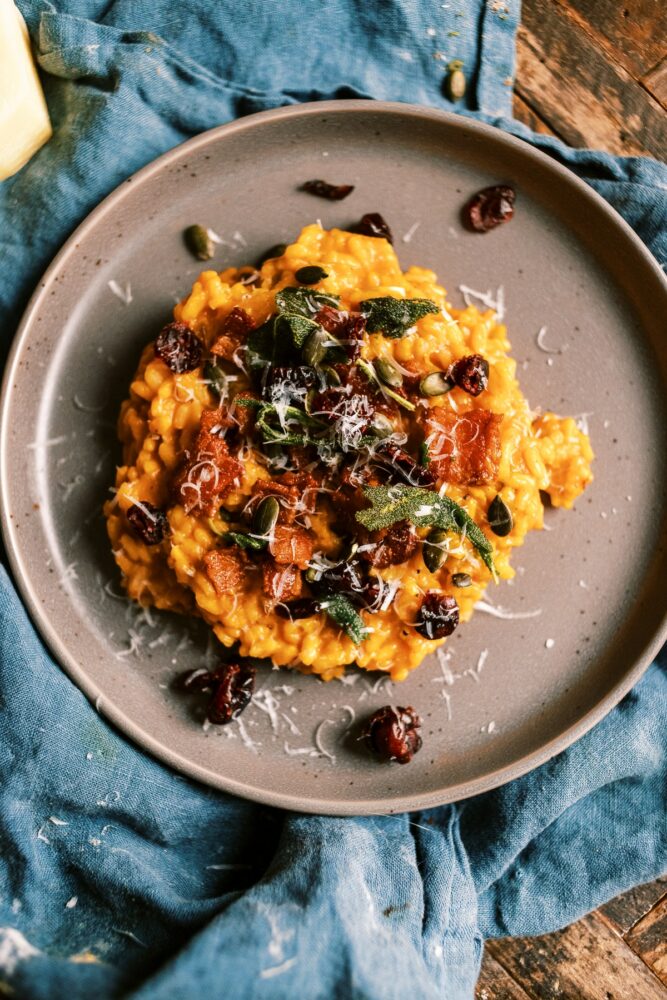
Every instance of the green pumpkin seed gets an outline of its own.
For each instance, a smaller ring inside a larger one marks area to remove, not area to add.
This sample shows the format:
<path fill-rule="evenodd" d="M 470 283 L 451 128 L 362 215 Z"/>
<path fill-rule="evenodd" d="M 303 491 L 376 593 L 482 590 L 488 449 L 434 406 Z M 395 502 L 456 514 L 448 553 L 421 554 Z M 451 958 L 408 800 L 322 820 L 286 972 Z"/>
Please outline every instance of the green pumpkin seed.
<path fill-rule="evenodd" d="M 464 97 L 466 90 L 466 79 L 464 74 L 460 68 L 456 68 L 451 70 L 447 78 L 446 84 L 447 90 L 447 95 L 451 101 L 458 101 Z"/>
<path fill-rule="evenodd" d="M 188 248 L 194 256 L 201 260 L 210 260 L 215 254 L 214 244 L 207 230 L 200 225 L 196 224 L 188 227 L 184 232 L 184 239 Z"/>
<path fill-rule="evenodd" d="M 306 570 L 304 575 L 307 582 L 309 583 L 313 583 L 317 581 L 319 577 L 319 573 L 316 569 L 311 567 Z"/>
<path fill-rule="evenodd" d="M 453 387 L 452 383 L 447 380 L 444 372 L 435 371 L 428 374 L 422 378 L 419 384 L 419 390 L 422 395 L 429 397 L 441 395 L 449 392 Z"/>
<path fill-rule="evenodd" d="M 273 531 L 278 519 L 280 509 L 278 500 L 272 496 L 267 496 L 261 502 L 257 508 L 253 518 L 253 532 L 258 535 L 267 536 Z"/>
<path fill-rule="evenodd" d="M 261 257 L 258 260 L 256 265 L 259 269 L 266 261 L 283 256 L 287 248 L 287 244 L 280 243 L 273 246 L 263 253 Z"/>
<path fill-rule="evenodd" d="M 444 546 L 447 536 L 447 532 L 441 529 L 435 529 L 431 531 L 422 544 L 422 554 L 424 562 L 430 572 L 435 573 L 441 568 L 447 557 L 447 551 Z"/>
<path fill-rule="evenodd" d="M 295 272 L 295 278 L 300 284 L 309 285 L 314 285 L 328 277 L 328 273 L 321 267 L 317 265 L 303 266 Z"/>
<path fill-rule="evenodd" d="M 487 518 L 490 527 L 494 534 L 500 537 L 505 537 L 510 533 L 513 527 L 513 520 L 511 512 L 509 508 L 498 494 L 488 507 Z"/>
<path fill-rule="evenodd" d="M 322 365 L 320 369 L 323 375 L 325 375 L 328 386 L 336 387 L 342 385 L 340 377 L 336 369 L 329 365 Z"/>
<path fill-rule="evenodd" d="M 312 367 L 317 367 L 324 358 L 331 340 L 330 336 L 323 329 L 319 328 L 314 330 L 306 340 L 302 350 L 302 357 L 305 363 Z"/>
<path fill-rule="evenodd" d="M 384 359 L 376 359 L 373 363 L 376 373 L 382 383 L 391 387 L 396 388 L 401 387 L 403 383 L 403 377 L 399 370 L 389 361 Z"/>
<path fill-rule="evenodd" d="M 371 428 L 373 433 L 378 437 L 382 439 L 388 437 L 393 433 L 394 429 L 393 425 L 388 417 L 381 413 L 376 413 L 372 421 Z"/>
<path fill-rule="evenodd" d="M 464 588 L 468 587 L 472 585 L 472 579 L 470 575 L 466 573 L 456 573 L 452 575 L 452 581 L 453 585 L 459 588 Z"/>

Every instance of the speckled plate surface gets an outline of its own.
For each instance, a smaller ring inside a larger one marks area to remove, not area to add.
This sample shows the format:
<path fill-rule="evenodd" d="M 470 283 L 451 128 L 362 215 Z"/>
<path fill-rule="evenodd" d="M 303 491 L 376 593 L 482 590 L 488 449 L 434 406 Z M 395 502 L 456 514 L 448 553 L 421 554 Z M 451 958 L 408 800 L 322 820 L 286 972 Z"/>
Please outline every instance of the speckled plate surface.
<path fill-rule="evenodd" d="M 667 289 L 663 276 L 639 240 L 608 206 L 572 174 L 522 142 L 471 121 L 411 106 L 348 101 L 288 108 L 247 118 L 198 137 L 164 156 L 127 181 L 92 213 L 55 259 L 27 309 L 8 368 L 4 390 L 0 474 L 5 539 L 18 584 L 41 633 L 63 667 L 102 713 L 139 745 L 177 769 L 221 789 L 278 806 L 337 814 L 386 812 L 431 806 L 492 788 L 534 767 L 573 741 L 604 715 L 636 681 L 665 636 L 665 454 L 667 341 L 664 337 Z M 433 656 L 403 686 L 353 673 L 348 687 L 278 670 L 259 676 L 260 696 L 243 716 L 244 728 L 203 729 L 200 717 L 168 688 L 173 674 L 201 662 L 208 646 L 202 628 L 171 615 L 139 613 L 123 599 L 100 511 L 119 456 L 113 425 L 143 345 L 155 335 L 200 270 L 181 242 L 182 229 L 197 220 L 222 236 L 214 266 L 246 263 L 275 242 L 294 239 L 302 226 L 318 218 L 327 226 L 349 224 L 367 211 L 380 211 L 391 222 L 401 263 L 432 266 L 458 305 L 460 284 L 505 297 L 506 318 L 524 392 L 533 405 L 586 418 L 596 454 L 594 483 L 572 512 L 547 511 L 547 532 L 534 533 L 514 557 L 518 577 L 489 594 L 494 605 L 519 616 L 507 619 L 480 612 L 450 640 L 447 678 Z M 364 715 L 385 703 L 413 704 L 424 717 L 424 748 L 408 768 L 374 763 L 358 746 L 355 727 Z M 461 204 L 476 189 L 503 180 L 519 190 L 515 220 L 484 237 L 462 231 L 458 215 Z M 295 189 L 311 176 L 355 184 L 355 192 L 341 204 L 317 200 Z M 540 351 L 535 336 L 545 324 L 544 343 L 558 354 Z"/>

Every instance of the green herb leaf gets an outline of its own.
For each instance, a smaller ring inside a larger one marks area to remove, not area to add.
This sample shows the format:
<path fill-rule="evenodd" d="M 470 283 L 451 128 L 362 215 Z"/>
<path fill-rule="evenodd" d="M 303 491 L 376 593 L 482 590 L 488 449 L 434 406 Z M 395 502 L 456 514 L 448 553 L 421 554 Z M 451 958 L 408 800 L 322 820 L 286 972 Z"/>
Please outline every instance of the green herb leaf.
<path fill-rule="evenodd" d="M 304 287 L 286 287 L 276 293 L 275 300 L 278 311 L 284 314 L 299 315 L 311 319 L 319 310 L 322 306 L 339 307 L 339 297 L 320 292 L 316 292 Z"/>
<path fill-rule="evenodd" d="M 251 367 L 262 367 L 273 359 L 274 343 L 273 319 L 270 319 L 260 326 L 250 332 L 247 343 L 247 358 Z"/>
<path fill-rule="evenodd" d="M 366 636 L 367 630 L 363 620 L 350 600 L 341 593 L 324 597 L 320 605 L 321 610 L 325 611 L 331 620 L 340 627 L 353 642 L 358 645 L 363 641 Z"/>
<path fill-rule="evenodd" d="M 203 372 L 204 378 L 208 383 L 209 390 L 217 400 L 220 400 L 226 392 L 227 382 L 227 376 L 223 369 L 214 361 L 207 361 Z"/>
<path fill-rule="evenodd" d="M 493 560 L 493 546 L 484 533 L 466 511 L 452 499 L 423 488 L 404 485 L 363 487 L 364 494 L 372 506 L 356 513 L 356 519 L 367 529 L 373 531 L 388 527 L 400 520 L 408 520 L 417 527 L 431 526 L 463 535 L 467 537 L 491 572 L 495 581 L 497 576 Z"/>
<path fill-rule="evenodd" d="M 387 338 L 400 338 L 420 319 L 429 314 L 437 314 L 440 310 L 433 301 L 426 299 L 400 299 L 392 297 L 379 297 L 360 302 L 359 309 L 367 318 L 366 330 L 371 333 L 380 332 Z"/>
<path fill-rule="evenodd" d="M 239 546 L 240 548 L 255 551 L 261 551 L 267 544 L 267 540 L 256 538 L 246 534 L 238 532 L 231 531 L 225 533 L 223 537 Z"/>
<path fill-rule="evenodd" d="M 280 354 L 288 344 L 290 348 L 300 351 L 306 341 L 313 332 L 320 327 L 312 320 L 302 315 L 285 313 L 277 316 L 274 322 L 274 346 Z"/>

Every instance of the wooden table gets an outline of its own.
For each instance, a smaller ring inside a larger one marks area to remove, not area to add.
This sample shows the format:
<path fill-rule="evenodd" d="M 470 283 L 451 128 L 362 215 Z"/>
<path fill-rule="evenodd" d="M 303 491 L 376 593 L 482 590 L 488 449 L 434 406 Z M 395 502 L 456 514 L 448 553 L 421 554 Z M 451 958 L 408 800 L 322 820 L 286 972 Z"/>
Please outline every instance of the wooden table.
<path fill-rule="evenodd" d="M 587 146 L 625 155 L 648 155 L 665 160 L 667 155 L 667 3 L 663 0 L 523 0 L 522 22 L 518 35 L 514 114 L 534 129 L 557 134 L 572 146 Z"/>
<path fill-rule="evenodd" d="M 626 155 L 647 155 L 667 159 L 667 0 L 523 0 L 522 25 L 519 29 L 514 104 L 515 116 L 536 130 L 557 135 L 573 146 L 586 146 Z M 667 878 L 629 892 L 562 931 L 538 938 L 488 942 L 476 995 L 481 1000 L 667 1000 Z"/>

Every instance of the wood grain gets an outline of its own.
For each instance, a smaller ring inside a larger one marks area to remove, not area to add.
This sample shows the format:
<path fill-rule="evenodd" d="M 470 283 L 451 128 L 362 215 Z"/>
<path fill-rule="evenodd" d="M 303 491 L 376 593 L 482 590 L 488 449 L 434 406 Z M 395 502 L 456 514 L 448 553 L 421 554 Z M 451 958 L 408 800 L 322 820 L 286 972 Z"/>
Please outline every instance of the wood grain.
<path fill-rule="evenodd" d="M 557 934 L 531 939 L 514 938 L 488 942 L 489 952 L 533 1000 L 666 1000 L 664 987 L 639 956 L 622 943 L 613 929 L 596 915 L 591 914 Z"/>
<path fill-rule="evenodd" d="M 598 47 L 607 48 L 616 60 L 633 76 L 640 77 L 659 62 L 664 55 L 667 42 L 667 4 L 661 0 L 598 0 L 557 0 L 558 4 L 572 16 L 591 37 Z M 528 7 L 535 5 L 529 0 Z"/>
<path fill-rule="evenodd" d="M 667 986 L 667 896 L 643 918 L 626 936 L 626 941 L 661 980 Z"/>
<path fill-rule="evenodd" d="M 650 72 L 643 77 L 641 81 L 643 85 L 649 92 L 661 105 L 667 111 L 667 57 Z"/>
<path fill-rule="evenodd" d="M 535 109 L 530 106 L 518 93 L 513 94 L 513 117 L 522 122 L 537 133 L 555 135 L 554 131 Z"/>
<path fill-rule="evenodd" d="M 487 949 L 484 955 L 480 976 L 476 988 L 476 1000 L 529 1000 L 529 996 L 525 991 L 505 970 L 492 956 Z"/>
<path fill-rule="evenodd" d="M 559 134 L 574 146 L 588 145 L 620 154 L 649 154 L 659 157 L 667 156 L 667 119 L 659 102 L 627 71 L 598 48 L 576 20 L 557 2 L 550 0 L 533 0 L 525 6 L 517 41 L 517 69 L 516 92 Z"/>
<path fill-rule="evenodd" d="M 667 895 L 667 876 L 650 883 L 636 887 L 611 901 L 600 908 L 600 914 L 624 935 L 646 916 L 661 899 Z"/>

